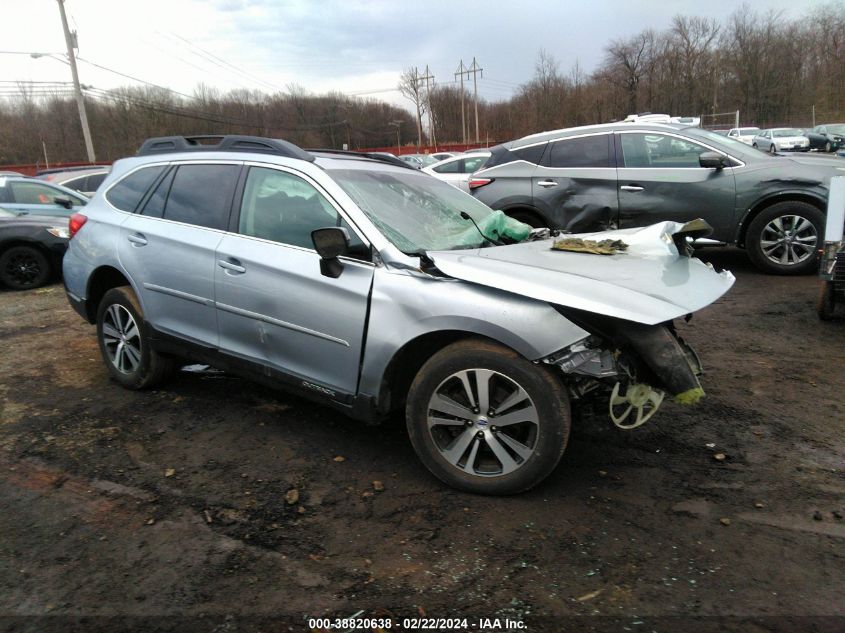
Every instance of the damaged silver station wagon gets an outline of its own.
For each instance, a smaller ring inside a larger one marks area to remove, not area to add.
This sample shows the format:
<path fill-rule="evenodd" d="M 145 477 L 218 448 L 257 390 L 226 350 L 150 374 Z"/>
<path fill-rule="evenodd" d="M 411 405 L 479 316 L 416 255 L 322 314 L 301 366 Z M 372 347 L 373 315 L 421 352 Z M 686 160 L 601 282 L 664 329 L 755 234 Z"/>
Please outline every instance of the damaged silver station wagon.
<path fill-rule="evenodd" d="M 403 410 L 411 441 L 422 462 L 442 481 L 466 491 L 496 494 L 516 493 L 539 483 L 555 468 L 568 442 L 572 405 L 589 398 L 603 400 L 617 426 L 634 428 L 653 416 L 666 396 L 691 404 L 702 396 L 699 359 L 677 334 L 671 322 L 711 304 L 732 286 L 733 277 L 689 256 L 687 238 L 705 234 L 707 224 L 663 222 L 649 227 L 575 236 L 554 236 L 507 217 L 449 185 L 385 157 L 318 150 L 306 151 L 279 139 L 228 137 L 164 137 L 145 141 L 136 157 L 119 160 L 83 213 L 70 218 L 72 238 L 63 265 L 69 303 L 96 328 L 101 352 L 112 378 L 130 390 L 158 384 L 182 360 L 200 361 L 299 393 L 360 419 L 376 422 Z"/>

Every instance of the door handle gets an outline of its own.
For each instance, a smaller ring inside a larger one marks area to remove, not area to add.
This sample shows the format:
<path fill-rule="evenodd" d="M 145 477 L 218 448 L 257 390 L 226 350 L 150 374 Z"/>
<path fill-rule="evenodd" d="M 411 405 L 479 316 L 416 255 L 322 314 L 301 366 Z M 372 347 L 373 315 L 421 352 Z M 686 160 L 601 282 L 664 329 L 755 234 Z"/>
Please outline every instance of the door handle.
<path fill-rule="evenodd" d="M 560 184 L 555 181 L 547 180 L 537 181 L 537 185 L 546 188 L 555 187 L 559 185 L 557 184 Z"/>
<path fill-rule="evenodd" d="M 246 268 L 238 264 L 236 259 L 232 261 L 226 260 L 218 260 L 218 265 L 223 268 L 232 273 L 238 274 L 242 274 L 246 272 Z"/>
<path fill-rule="evenodd" d="M 148 244 L 147 239 L 141 234 L 137 233 L 135 234 L 131 234 L 127 236 L 128 241 L 137 246 L 143 246 Z"/>
<path fill-rule="evenodd" d="M 643 187 L 635 185 L 624 185 L 620 187 L 621 190 L 631 192 L 638 192 L 643 191 Z"/>

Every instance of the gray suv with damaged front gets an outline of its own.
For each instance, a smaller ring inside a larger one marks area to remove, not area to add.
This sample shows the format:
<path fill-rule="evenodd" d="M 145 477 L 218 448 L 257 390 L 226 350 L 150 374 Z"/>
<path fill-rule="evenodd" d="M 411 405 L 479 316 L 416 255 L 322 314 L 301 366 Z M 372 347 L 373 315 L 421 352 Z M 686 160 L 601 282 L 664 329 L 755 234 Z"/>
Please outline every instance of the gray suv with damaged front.
<path fill-rule="evenodd" d="M 566 446 L 573 403 L 603 397 L 616 424 L 628 429 L 649 420 L 667 394 L 689 403 L 702 396 L 697 358 L 672 327 L 672 320 L 699 310 L 726 292 L 734 278 L 688 257 L 686 237 L 701 234 L 702 227 L 666 222 L 645 228 L 579 237 L 612 240 L 620 250 L 611 256 L 554 249 L 548 231 L 534 231 L 447 184 L 404 166 L 395 159 L 316 150 L 308 152 L 283 141 L 251 137 L 165 138 L 145 141 L 136 157 L 120 160 L 87 207 L 69 221 L 72 238 L 64 263 L 64 279 L 70 304 L 88 321 L 96 324 L 101 353 L 114 381 L 136 390 L 161 382 L 180 360 L 201 361 L 299 394 L 363 420 L 380 421 L 403 411 L 411 441 L 424 464 L 440 479 L 463 490 L 497 494 L 519 492 L 539 482 L 555 468 Z"/>

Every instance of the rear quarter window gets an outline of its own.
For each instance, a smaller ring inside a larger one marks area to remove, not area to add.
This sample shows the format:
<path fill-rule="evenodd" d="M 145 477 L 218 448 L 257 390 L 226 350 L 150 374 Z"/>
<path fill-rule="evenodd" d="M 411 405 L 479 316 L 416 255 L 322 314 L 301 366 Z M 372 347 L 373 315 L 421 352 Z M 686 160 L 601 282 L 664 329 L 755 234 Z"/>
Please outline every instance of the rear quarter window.
<path fill-rule="evenodd" d="M 142 168 L 135 171 L 126 176 L 110 188 L 105 196 L 109 203 L 119 210 L 130 212 L 134 212 L 147 191 L 153 183 L 164 170 L 165 166 L 160 165 Z"/>

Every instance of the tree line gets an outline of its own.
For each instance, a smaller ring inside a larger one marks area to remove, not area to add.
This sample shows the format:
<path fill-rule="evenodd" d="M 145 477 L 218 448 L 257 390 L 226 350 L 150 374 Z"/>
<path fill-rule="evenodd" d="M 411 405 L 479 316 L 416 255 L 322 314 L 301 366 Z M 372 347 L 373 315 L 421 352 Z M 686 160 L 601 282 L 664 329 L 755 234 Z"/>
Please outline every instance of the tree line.
<path fill-rule="evenodd" d="M 811 125 L 814 113 L 816 122 L 845 122 L 845 5 L 841 2 L 815 8 L 792 20 L 774 12 L 761 13 L 744 4 L 722 23 L 712 18 L 677 15 L 664 31 L 650 29 L 606 43 L 602 62 L 591 74 L 576 61 L 566 73 L 550 51 L 540 49 L 531 79 L 520 85 L 511 99 L 493 102 L 482 100 L 477 104 L 482 140 L 501 142 L 538 131 L 617 120 L 631 113 L 648 111 L 684 116 L 704 116 L 703 123 L 713 127 L 732 127 L 732 117 L 715 115 L 740 110 L 742 125 Z M 396 88 L 409 99 L 410 111 L 378 100 L 335 93 L 314 96 L 295 84 L 272 96 L 259 91 L 237 90 L 224 93 L 202 84 L 190 96 L 153 86 L 101 90 L 85 87 L 86 105 L 98 160 L 108 161 L 134 153 L 142 140 L 154 136 L 193 134 L 246 134 L 282 137 L 304 147 L 349 148 L 396 147 L 398 133 L 403 143 L 461 143 L 463 134 L 461 120 L 461 88 L 435 84 L 429 91 L 416 80 L 417 73 L 408 68 Z M 85 152 L 76 104 L 67 90 L 22 84 L 13 92 L 6 88 L 0 103 L 0 164 L 44 162 L 45 149 L 50 162 L 85 160 Z M 473 105 L 471 93 L 463 94 L 468 129 Z"/>

